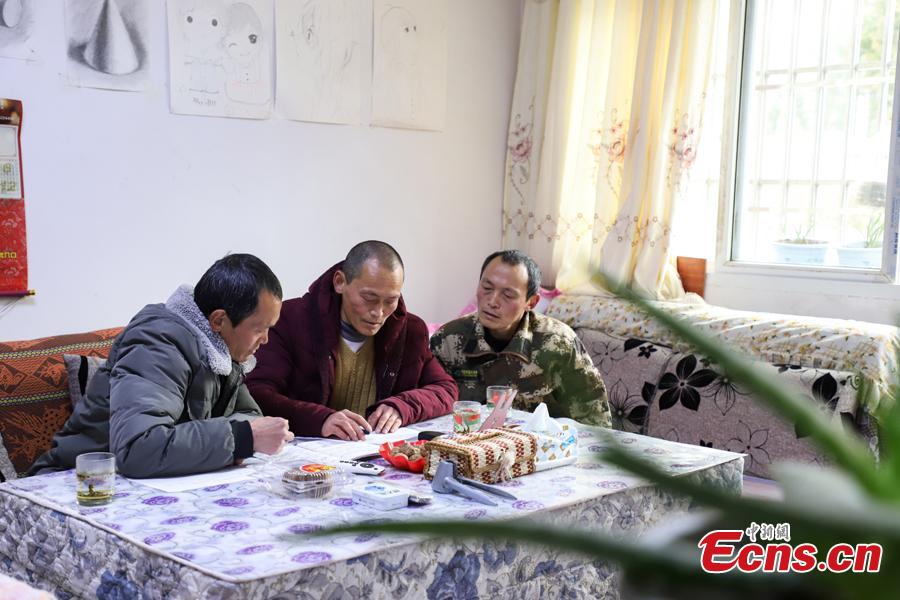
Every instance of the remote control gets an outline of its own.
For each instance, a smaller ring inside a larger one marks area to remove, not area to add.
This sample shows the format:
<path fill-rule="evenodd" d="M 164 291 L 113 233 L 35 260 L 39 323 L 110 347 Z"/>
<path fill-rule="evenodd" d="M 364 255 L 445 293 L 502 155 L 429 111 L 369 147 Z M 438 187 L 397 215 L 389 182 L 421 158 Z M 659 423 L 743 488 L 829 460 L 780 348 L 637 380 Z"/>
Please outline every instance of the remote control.
<path fill-rule="evenodd" d="M 350 473 L 377 476 L 384 472 L 385 468 L 369 462 L 350 460 L 340 460 L 340 465 Z"/>

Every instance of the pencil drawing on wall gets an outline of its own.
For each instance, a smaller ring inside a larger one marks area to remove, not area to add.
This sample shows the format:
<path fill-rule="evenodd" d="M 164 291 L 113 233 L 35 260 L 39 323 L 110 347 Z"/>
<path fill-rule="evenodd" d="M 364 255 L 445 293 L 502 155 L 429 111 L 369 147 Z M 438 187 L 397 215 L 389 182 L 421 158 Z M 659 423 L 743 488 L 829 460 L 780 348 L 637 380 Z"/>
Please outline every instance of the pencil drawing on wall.
<path fill-rule="evenodd" d="M 5 58 L 28 60 L 34 60 L 38 57 L 32 34 L 34 29 L 33 0 L 0 0 L 0 59 Z"/>
<path fill-rule="evenodd" d="M 81 86 L 134 91 L 145 90 L 149 82 L 149 54 L 147 50 L 148 28 L 148 9 L 147 0 L 66 0 L 65 9 L 67 64 L 68 83 Z"/>
<path fill-rule="evenodd" d="M 446 109 L 446 66 L 447 54 L 446 31 L 446 5 L 444 0 L 425 2 L 413 0 L 373 0 L 373 73 L 372 124 L 379 125 L 419 129 L 439 130 L 443 128 Z"/>
<path fill-rule="evenodd" d="M 276 106 L 280 114 L 290 119 L 334 123 L 358 124 L 361 120 L 362 78 L 361 27 L 364 20 L 364 4 L 354 0 L 276 0 L 277 72 Z"/>
<path fill-rule="evenodd" d="M 168 0 L 170 103 L 172 113 L 248 118 L 269 118 L 272 101 L 272 79 L 271 66 L 273 47 L 272 0 L 244 0 L 236 2 L 221 0 Z"/>

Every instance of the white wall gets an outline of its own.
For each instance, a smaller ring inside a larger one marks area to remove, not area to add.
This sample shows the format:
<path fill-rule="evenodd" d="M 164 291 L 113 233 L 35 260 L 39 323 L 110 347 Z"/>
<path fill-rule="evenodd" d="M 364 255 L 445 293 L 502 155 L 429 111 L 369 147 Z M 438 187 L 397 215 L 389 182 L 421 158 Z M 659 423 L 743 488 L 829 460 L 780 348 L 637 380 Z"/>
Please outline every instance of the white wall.
<path fill-rule="evenodd" d="M 408 268 L 404 294 L 411 309 L 428 321 L 452 318 L 474 292 L 480 260 L 500 244 L 500 220 L 507 124 L 517 57 L 521 0 L 453 0 L 448 3 L 448 109 L 445 129 L 442 133 L 301 123 L 285 120 L 253 121 L 173 115 L 168 112 L 166 36 L 164 2 L 150 2 L 152 89 L 146 93 L 111 92 L 66 86 L 62 2 L 37 2 L 39 62 L 0 60 L 0 96 L 24 101 L 23 157 L 30 281 L 38 295 L 20 300 L 0 321 L 0 340 L 22 339 L 122 325 L 146 303 L 163 301 L 180 282 L 194 283 L 213 261 L 228 252 L 251 252 L 263 258 L 280 277 L 287 297 L 299 296 L 316 276 L 342 258 L 353 242 L 376 237 L 396 245 Z"/>
<path fill-rule="evenodd" d="M 736 309 L 859 320 L 894 325 L 900 324 L 900 285 L 888 283 L 867 283 L 827 277 L 807 278 L 795 275 L 712 273 L 707 275 L 706 299 L 709 303 Z"/>

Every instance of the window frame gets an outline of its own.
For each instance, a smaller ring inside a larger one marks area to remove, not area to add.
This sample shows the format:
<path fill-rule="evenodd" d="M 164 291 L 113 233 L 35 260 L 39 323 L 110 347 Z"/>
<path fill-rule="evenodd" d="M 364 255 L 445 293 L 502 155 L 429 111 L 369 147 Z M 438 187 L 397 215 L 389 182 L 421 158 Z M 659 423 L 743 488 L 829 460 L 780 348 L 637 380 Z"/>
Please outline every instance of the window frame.
<path fill-rule="evenodd" d="M 900 141 L 900 43 L 897 43 L 898 61 L 895 73 L 888 169 L 885 175 L 885 206 L 882 263 L 881 270 L 862 270 L 837 266 L 795 265 L 738 261 L 732 258 L 733 245 L 738 216 L 735 211 L 739 204 L 740 184 L 738 176 L 743 162 L 738 146 L 741 142 L 739 134 L 740 123 L 747 118 L 748 106 L 742 99 L 748 95 L 752 86 L 752 73 L 744 67 L 744 60 L 749 54 L 755 25 L 753 5 L 762 0 L 736 0 L 733 4 L 729 23 L 727 69 L 725 76 L 725 105 L 722 137 L 721 162 L 716 249 L 716 270 L 724 274 L 774 275 L 805 279 L 836 280 L 859 283 L 898 284 L 898 221 L 900 217 L 900 169 L 897 164 Z"/>

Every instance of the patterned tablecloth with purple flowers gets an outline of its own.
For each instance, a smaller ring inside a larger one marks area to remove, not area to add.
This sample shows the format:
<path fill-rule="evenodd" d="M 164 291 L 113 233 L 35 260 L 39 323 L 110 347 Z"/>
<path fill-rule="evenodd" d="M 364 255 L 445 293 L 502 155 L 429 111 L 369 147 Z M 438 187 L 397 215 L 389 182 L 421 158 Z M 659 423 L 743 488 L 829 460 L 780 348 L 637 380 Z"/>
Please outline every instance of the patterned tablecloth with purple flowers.
<path fill-rule="evenodd" d="M 633 537 L 668 516 L 689 510 L 690 501 L 674 496 L 597 459 L 605 444 L 599 431 L 585 426 L 579 432 L 579 463 L 502 483 L 518 500 L 501 500 L 495 508 L 454 496 L 435 494 L 431 506 L 379 512 L 352 502 L 349 487 L 336 490 L 326 500 L 288 499 L 269 490 L 263 478 L 178 493 L 165 493 L 119 477 L 114 502 L 105 507 L 81 508 L 74 502 L 74 472 L 70 471 L 12 481 L 0 485 L 0 569 L 35 586 L 54 591 L 59 597 L 128 598 L 360 598 L 382 597 L 473 598 L 486 596 L 526 598 L 557 597 L 597 597 L 617 594 L 619 576 L 614 566 L 583 557 L 501 541 L 451 541 L 384 534 L 310 536 L 321 528 L 360 521 L 441 519 L 482 520 L 529 516 L 556 525 L 575 524 Z M 612 436 L 638 453 L 651 456 L 670 473 L 687 475 L 724 489 L 740 491 L 744 459 L 737 454 L 614 431 Z M 430 484 L 420 476 L 388 468 L 383 478 L 395 485 L 430 494 Z M 414 426 L 423 429 L 448 430 L 449 416 Z"/>

